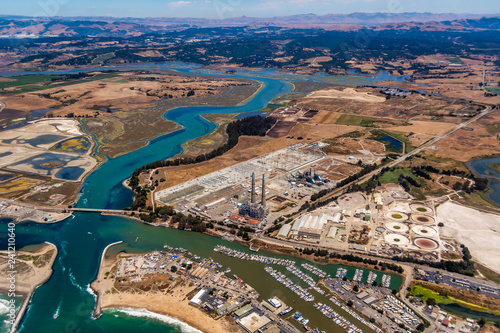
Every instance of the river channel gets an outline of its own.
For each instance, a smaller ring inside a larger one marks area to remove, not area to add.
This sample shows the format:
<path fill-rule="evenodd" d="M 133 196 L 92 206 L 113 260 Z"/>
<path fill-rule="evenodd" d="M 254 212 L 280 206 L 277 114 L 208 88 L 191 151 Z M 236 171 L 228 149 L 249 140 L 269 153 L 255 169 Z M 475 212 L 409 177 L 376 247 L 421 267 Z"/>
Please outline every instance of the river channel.
<path fill-rule="evenodd" d="M 309 303 L 303 301 L 264 272 L 264 264 L 227 257 L 212 251 L 215 245 L 221 244 L 247 252 L 245 247 L 202 234 L 163 228 L 157 228 L 123 218 L 76 212 L 73 217 L 56 224 L 21 223 L 16 226 L 16 248 L 48 241 L 56 245 L 59 252 L 53 268 L 53 275 L 45 284 L 36 290 L 19 329 L 20 332 L 130 332 L 147 331 L 151 333 L 160 332 L 186 332 L 194 330 L 171 318 L 136 311 L 108 310 L 98 319 L 91 318 L 95 300 L 88 286 L 95 279 L 102 251 L 108 244 L 119 241 L 125 242 L 111 249 L 112 256 L 119 251 L 142 252 L 162 249 L 165 244 L 175 247 L 182 247 L 202 257 L 211 257 L 225 267 L 231 267 L 232 271 L 256 289 L 264 299 L 276 295 L 299 311 L 310 320 L 309 326 L 330 332 L 343 332 L 343 330 L 325 317 Z M 86 178 L 77 207 L 120 209 L 130 206 L 132 199 L 132 192 L 121 185 L 123 180 L 129 177 L 133 170 L 148 162 L 171 157 L 181 152 L 183 143 L 211 132 L 217 127 L 200 115 L 214 113 L 243 113 L 261 110 L 278 95 L 288 92 L 292 86 L 288 81 L 293 80 L 322 79 L 284 75 L 280 79 L 276 73 L 270 71 L 243 73 L 229 75 L 177 64 L 170 67 L 166 64 L 162 68 L 172 68 L 181 72 L 203 75 L 222 75 L 228 77 L 258 80 L 265 86 L 246 104 L 233 107 L 182 107 L 168 111 L 164 117 L 182 125 L 183 129 L 154 139 L 146 147 L 107 161 Z M 354 77 L 339 77 L 337 81 L 365 84 L 375 83 L 378 78 Z M 0 248 L 5 248 L 7 241 L 6 232 L 9 219 L 1 219 Z M 321 268 L 334 276 L 338 265 L 329 265 Z M 390 288 L 397 288 L 401 282 L 400 276 L 393 276 Z M 344 315 L 367 333 L 371 331 L 349 315 Z M 0 318 L 6 319 L 2 306 L 7 298 L 4 294 L 0 299 Z M 314 292 L 317 299 L 337 310 L 333 304 Z M 305 261 L 287 257 L 296 261 L 298 266 Z M 3 325 L 0 332 L 4 332 L 8 329 Z M 348 266 L 351 276 L 354 268 Z M 263 255 L 278 256 L 264 253 Z"/>

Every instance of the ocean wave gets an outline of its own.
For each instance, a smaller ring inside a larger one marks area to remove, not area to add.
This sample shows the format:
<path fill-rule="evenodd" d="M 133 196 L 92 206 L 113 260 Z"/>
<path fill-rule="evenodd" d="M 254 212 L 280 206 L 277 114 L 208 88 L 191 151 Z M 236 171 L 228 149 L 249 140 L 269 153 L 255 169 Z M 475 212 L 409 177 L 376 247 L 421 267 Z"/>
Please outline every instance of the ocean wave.
<path fill-rule="evenodd" d="M 70 281 L 72 284 L 73 285 L 82 291 L 84 291 L 83 287 L 78 284 L 75 277 L 72 272 L 71 267 L 69 270 L 69 275 Z"/>
<path fill-rule="evenodd" d="M 4 315 L 8 313 L 9 311 L 9 302 L 8 300 L 0 299 L 0 315 Z"/>
<path fill-rule="evenodd" d="M 186 323 L 183 322 L 176 318 L 152 312 L 145 309 L 123 308 L 112 308 L 105 311 L 108 312 L 120 312 L 125 314 L 129 316 L 154 319 L 173 326 L 177 327 L 184 333 L 204 333 L 197 329 L 192 327 Z"/>
<path fill-rule="evenodd" d="M 93 289 L 91 288 L 90 284 L 87 284 L 86 289 L 87 292 L 91 295 L 92 295 L 95 300 L 97 300 L 97 296 Z"/>
<path fill-rule="evenodd" d="M 63 264 L 63 258 L 67 256 L 67 252 L 66 248 L 69 243 L 66 241 L 62 241 L 61 244 L 61 255 L 58 256 L 58 260 L 60 265 L 62 269 L 63 274 L 64 273 L 66 269 L 64 265 Z"/>

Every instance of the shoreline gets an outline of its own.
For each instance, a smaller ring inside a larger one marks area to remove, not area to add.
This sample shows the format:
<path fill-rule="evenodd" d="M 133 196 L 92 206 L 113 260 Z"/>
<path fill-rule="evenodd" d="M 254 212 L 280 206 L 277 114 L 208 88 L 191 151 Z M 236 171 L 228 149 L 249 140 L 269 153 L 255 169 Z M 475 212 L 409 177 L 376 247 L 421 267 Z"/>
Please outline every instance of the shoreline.
<path fill-rule="evenodd" d="M 172 320 L 172 322 L 158 318 L 167 324 L 175 326 L 180 326 L 183 324 L 202 332 L 231 332 L 238 333 L 242 332 L 237 325 L 233 325 L 227 318 L 214 319 L 202 310 L 194 306 L 189 303 L 188 295 L 198 288 L 184 281 L 175 280 L 171 291 L 166 294 L 161 291 L 133 292 L 117 291 L 114 288 L 115 278 L 105 276 L 115 267 L 116 259 L 108 259 L 106 262 L 106 253 L 113 246 L 124 242 L 120 241 L 108 245 L 102 252 L 97 277 L 89 286 L 96 295 L 96 303 L 91 317 L 95 319 L 99 318 L 106 309 L 118 311 L 131 316 L 140 317 L 146 317 L 165 316 Z"/>
<path fill-rule="evenodd" d="M 96 303 L 93 311 L 92 316 L 95 319 L 99 318 L 102 314 L 101 303 L 102 296 L 99 289 L 94 287 L 94 283 L 99 283 L 103 277 L 103 264 L 105 260 L 106 253 L 108 249 L 115 245 L 123 243 L 123 241 L 117 241 L 119 242 L 112 243 L 105 247 L 101 255 L 100 263 L 99 264 L 99 269 L 96 278 L 90 285 L 90 287 L 94 292 L 96 296 Z"/>
<path fill-rule="evenodd" d="M 42 286 L 42 285 L 49 280 L 53 272 L 52 268 L 58 253 L 57 247 L 53 244 L 49 242 L 45 242 L 43 247 L 36 252 L 31 252 L 17 251 L 19 252 L 31 255 L 33 256 L 38 254 L 42 255 L 52 250 L 54 251 L 48 263 L 43 267 L 42 272 L 35 272 L 35 280 L 38 275 L 45 273 L 40 280 L 31 282 L 35 283 L 29 287 L 27 291 L 23 291 L 26 289 L 20 289 L 19 294 L 25 295 L 23 302 L 17 313 L 12 325 L 9 330 L 9 333 L 13 333 L 17 332 L 17 328 L 23 318 L 27 308 L 31 301 L 33 295 L 38 287 Z M 0 289 L 4 290 L 3 285 Z"/>

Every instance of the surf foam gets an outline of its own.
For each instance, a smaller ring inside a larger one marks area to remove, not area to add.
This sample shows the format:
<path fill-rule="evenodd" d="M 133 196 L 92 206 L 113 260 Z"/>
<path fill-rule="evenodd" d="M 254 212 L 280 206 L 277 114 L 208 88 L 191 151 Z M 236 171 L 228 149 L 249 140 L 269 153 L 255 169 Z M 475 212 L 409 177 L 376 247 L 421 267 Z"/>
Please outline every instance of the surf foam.
<path fill-rule="evenodd" d="M 105 312 L 120 312 L 130 316 L 142 318 L 147 318 L 157 320 L 172 326 L 178 327 L 183 333 L 203 333 L 203 332 L 183 322 L 176 318 L 152 312 L 145 309 L 123 308 L 110 308 Z"/>

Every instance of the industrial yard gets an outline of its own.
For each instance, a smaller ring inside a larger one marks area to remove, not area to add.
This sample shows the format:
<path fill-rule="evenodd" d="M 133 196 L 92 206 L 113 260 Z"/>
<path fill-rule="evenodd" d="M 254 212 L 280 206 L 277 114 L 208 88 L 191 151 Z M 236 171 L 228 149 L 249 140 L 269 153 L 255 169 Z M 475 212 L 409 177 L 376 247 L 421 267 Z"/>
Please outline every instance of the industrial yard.
<path fill-rule="evenodd" d="M 437 261 L 459 255 L 461 250 L 459 244 L 449 238 L 443 238 L 437 223 L 435 205 L 432 201 L 428 202 L 415 201 L 398 185 L 391 184 L 380 188 L 371 195 L 356 193 L 350 193 L 342 195 L 335 201 L 314 211 L 302 214 L 289 224 L 284 224 L 275 236 L 280 239 L 302 242 L 305 246 L 312 245 L 335 250 L 351 251 L 389 257 L 389 258 L 403 256 L 426 261 Z"/>
<path fill-rule="evenodd" d="M 307 144 L 301 143 L 274 152 L 267 155 L 249 160 L 166 189 L 155 192 L 155 200 L 164 205 L 173 205 L 181 212 L 189 212 L 219 221 L 232 219 L 237 221 L 237 216 L 250 218 L 262 221 L 273 221 L 284 213 L 295 211 L 313 194 L 323 189 L 328 189 L 334 186 L 337 180 L 351 175 L 357 168 L 355 159 L 345 162 L 324 153 L 321 148 L 328 144 L 322 143 Z M 248 205 L 257 203 L 265 205 L 266 212 L 253 214 L 249 209 L 242 211 Z"/>

